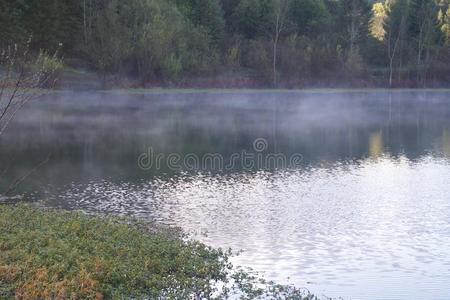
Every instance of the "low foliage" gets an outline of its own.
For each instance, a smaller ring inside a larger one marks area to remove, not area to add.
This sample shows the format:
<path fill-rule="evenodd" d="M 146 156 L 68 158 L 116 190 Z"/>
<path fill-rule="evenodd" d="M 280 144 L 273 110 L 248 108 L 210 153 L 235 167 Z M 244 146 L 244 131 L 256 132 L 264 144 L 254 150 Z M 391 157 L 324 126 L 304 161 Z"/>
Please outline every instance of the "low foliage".
<path fill-rule="evenodd" d="M 147 226 L 137 222 L 127 222 L 123 219 L 94 217 L 79 213 L 48 210 L 29 205 L 0 205 L 0 229 L 3 233 L 0 237 L 0 298 L 33 299 L 185 299 L 194 298 L 198 299 L 225 298 L 232 294 L 244 299 L 250 299 L 270 297 L 278 299 L 303 299 L 303 292 L 292 287 L 285 287 L 265 282 L 243 271 L 234 271 L 229 261 L 229 252 L 213 249 L 195 241 L 187 241 L 175 231 L 159 229 L 149 231 Z"/>
<path fill-rule="evenodd" d="M 210 282 L 224 279 L 227 266 L 227 256 L 221 250 L 214 250 L 196 242 L 184 242 L 180 239 L 164 233 L 143 234 L 142 230 L 119 223 L 115 220 L 89 217 L 80 213 L 72 213 L 47 211 L 29 206 L 0 206 L 0 226 L 2 233 L 0 240 L 0 280 L 3 290 L 3 296 L 15 296 L 19 299 L 53 298 L 68 299 L 90 299 L 144 297 L 168 296 L 187 297 L 193 293 L 208 295 L 212 289 Z"/>

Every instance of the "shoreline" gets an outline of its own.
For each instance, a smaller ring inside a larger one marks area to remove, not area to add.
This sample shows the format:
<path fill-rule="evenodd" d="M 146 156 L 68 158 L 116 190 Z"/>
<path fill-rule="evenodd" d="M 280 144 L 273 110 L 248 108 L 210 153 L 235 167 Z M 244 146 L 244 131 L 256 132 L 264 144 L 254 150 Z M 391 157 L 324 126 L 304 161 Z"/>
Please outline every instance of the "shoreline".
<path fill-rule="evenodd" d="M 0 204 L 0 228 L 2 232 L 0 239 L 0 298 L 5 299 L 119 299 L 131 298 L 136 299 L 163 298 L 228 299 L 238 295 L 241 299 L 258 299 L 269 296 L 303 300 L 318 299 L 307 291 L 290 286 L 285 286 L 266 281 L 257 275 L 232 266 L 228 259 L 232 254 L 231 250 L 215 249 L 196 241 L 187 239 L 179 229 L 158 227 L 137 219 L 124 218 L 112 216 L 91 216 L 81 212 L 45 208 L 30 204 Z"/>
<path fill-rule="evenodd" d="M 294 89 L 271 89 L 263 88 L 259 89 L 245 88 L 240 89 L 230 88 L 185 88 L 163 88 L 135 89 L 132 88 L 128 89 L 121 89 L 99 90 L 97 92 L 109 92 L 116 93 L 121 92 L 135 94 L 147 94 L 182 93 L 186 94 L 195 93 L 357 93 L 380 92 L 450 92 L 450 88 L 391 88 L 393 89 L 385 88 L 316 88 Z"/>
<path fill-rule="evenodd" d="M 125 94 L 145 95 L 174 94 L 234 94 L 264 94 L 268 93 L 287 94 L 329 94 L 336 93 L 340 94 L 349 93 L 394 93 L 415 92 L 432 93 L 437 92 L 450 93 L 450 88 L 367 88 L 316 88 L 294 89 L 275 89 L 263 88 L 259 89 L 249 88 L 144 88 L 123 88 L 101 89 L 85 89 L 63 88 L 55 88 L 57 89 L 43 90 L 47 93 L 63 93 L 67 92 L 76 93 L 86 93 Z"/>
<path fill-rule="evenodd" d="M 127 90 L 146 91 L 173 90 L 177 91 L 202 90 L 262 91 L 294 91 L 337 90 L 446 90 L 450 90 L 450 83 L 444 80 L 440 81 L 431 81 L 423 87 L 425 85 L 420 85 L 412 84 L 408 81 L 401 81 L 397 82 L 391 87 L 380 79 L 356 81 L 346 80 L 339 80 L 327 78 L 309 79 L 303 82 L 280 81 L 276 88 L 266 82 L 260 81 L 256 78 L 241 77 L 239 74 L 235 75 L 218 74 L 207 77 L 196 76 L 188 77 L 178 81 L 167 81 L 155 79 L 152 81 L 144 82 L 136 78 L 132 78 L 119 74 L 110 74 L 102 76 L 94 71 L 74 68 L 70 67 L 66 67 L 62 73 L 58 82 L 58 86 L 63 89 L 84 90 Z"/>

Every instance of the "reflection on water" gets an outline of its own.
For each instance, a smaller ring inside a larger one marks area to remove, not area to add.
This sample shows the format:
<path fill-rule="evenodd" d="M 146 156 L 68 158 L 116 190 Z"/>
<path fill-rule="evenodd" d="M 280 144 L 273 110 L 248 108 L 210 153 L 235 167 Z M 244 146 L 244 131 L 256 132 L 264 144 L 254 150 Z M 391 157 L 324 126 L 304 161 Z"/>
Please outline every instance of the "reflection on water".
<path fill-rule="evenodd" d="M 384 149 L 382 133 L 381 131 L 377 131 L 379 132 L 372 133 L 370 136 L 370 140 L 369 144 L 370 150 L 370 157 L 374 158 L 379 157 L 384 154 Z"/>
<path fill-rule="evenodd" d="M 442 140 L 442 151 L 445 156 L 450 157 L 450 133 L 448 129 L 446 127 L 443 131 Z"/>
<path fill-rule="evenodd" d="M 30 178 L 24 191 L 34 189 L 33 197 L 44 199 L 47 205 L 90 211 L 140 216 L 165 224 L 180 226 L 197 238 L 213 246 L 245 250 L 234 262 L 265 272 L 266 277 L 308 288 L 314 293 L 356 299 L 450 299 L 450 253 L 447 246 L 450 241 L 450 173 L 449 148 L 450 108 L 447 103 L 449 94 L 444 92 L 399 93 L 276 93 L 145 95 L 93 94 L 79 96 L 63 94 L 33 105 L 0 142 L 1 165 L 15 165 L 6 172 L 8 179 L 18 176 L 51 153 L 51 161 Z M 150 146 L 162 153 L 196 154 L 219 153 L 226 158 L 242 150 L 251 151 L 255 138 L 267 139 L 269 147 L 267 151 L 289 155 L 300 153 L 303 157 L 302 165 L 292 170 L 232 170 L 225 172 L 174 172 L 168 169 L 143 171 L 138 168 L 137 157 Z"/>

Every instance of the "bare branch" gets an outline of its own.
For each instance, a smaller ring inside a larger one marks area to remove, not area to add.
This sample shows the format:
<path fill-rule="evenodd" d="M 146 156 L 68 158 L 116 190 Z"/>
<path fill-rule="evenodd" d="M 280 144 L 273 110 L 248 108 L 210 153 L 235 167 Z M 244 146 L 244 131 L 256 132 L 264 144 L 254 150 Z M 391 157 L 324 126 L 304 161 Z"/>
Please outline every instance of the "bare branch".
<path fill-rule="evenodd" d="M 50 154 L 46 159 L 41 162 L 32 169 L 26 173 L 26 174 L 12 182 L 7 189 L 5 193 L 7 195 L 14 190 L 24 181 L 35 172 L 42 166 L 46 164 L 50 159 Z"/>
<path fill-rule="evenodd" d="M 52 87 L 55 82 L 55 75 L 59 70 L 62 65 L 61 61 L 57 58 L 56 53 L 51 57 L 44 51 L 40 51 L 38 55 L 33 59 L 30 54 L 29 49 L 30 39 L 24 48 L 23 52 L 19 52 L 18 45 L 10 46 L 1 51 L 0 60 L 0 71 L 2 67 L 5 71 L 3 75 L 0 75 L 0 136 L 22 107 L 31 100 L 46 92 L 43 88 Z"/>

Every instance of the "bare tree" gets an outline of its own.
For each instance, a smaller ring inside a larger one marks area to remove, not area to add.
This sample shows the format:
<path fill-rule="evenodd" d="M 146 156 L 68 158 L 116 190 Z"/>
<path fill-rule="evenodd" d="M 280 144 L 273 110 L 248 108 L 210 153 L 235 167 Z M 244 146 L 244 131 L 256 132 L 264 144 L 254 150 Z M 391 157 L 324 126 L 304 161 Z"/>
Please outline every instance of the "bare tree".
<path fill-rule="evenodd" d="M 383 2 L 374 3 L 372 10 L 372 17 L 370 23 L 370 32 L 372 36 L 382 42 L 386 42 L 387 54 L 389 61 L 389 87 L 393 87 L 394 64 L 399 52 L 401 53 L 401 45 L 403 41 L 406 30 L 407 22 L 406 7 L 409 3 L 406 1 L 400 1 L 386 0 Z M 400 68 L 401 66 L 401 59 L 400 61 Z"/>
<path fill-rule="evenodd" d="M 389 61 L 389 87 L 392 88 L 393 84 L 394 63 L 398 48 L 398 47 L 400 40 L 400 31 L 396 36 L 395 34 L 391 28 L 388 31 L 387 45 L 387 49 Z"/>
<path fill-rule="evenodd" d="M 288 11 L 290 4 L 291 0 L 273 0 L 274 6 L 274 12 L 269 29 L 266 32 L 270 38 L 272 43 L 273 49 L 272 65 L 273 79 L 273 85 L 277 86 L 278 81 L 277 68 L 278 46 L 279 41 L 282 34 L 288 28 L 287 21 L 287 17 Z"/>
<path fill-rule="evenodd" d="M 348 29 L 349 39 L 350 48 L 349 51 L 350 56 L 354 56 L 353 55 L 355 51 L 355 46 L 360 35 L 360 28 L 358 20 L 361 14 L 361 12 L 357 4 L 357 0 L 352 0 L 351 4 L 350 17 L 350 24 Z"/>
<path fill-rule="evenodd" d="M 360 73 L 363 67 L 363 60 L 360 55 L 359 50 L 358 43 L 362 36 L 362 32 L 364 25 L 365 18 L 363 8 L 364 3 L 360 0 L 348 0 L 347 2 L 349 9 L 346 14 L 347 20 L 347 41 L 349 46 L 347 54 L 345 60 L 345 64 L 351 78 L 353 79 L 355 75 Z"/>
<path fill-rule="evenodd" d="M 45 51 L 41 51 L 36 56 L 29 52 L 29 42 L 24 48 L 25 50 L 21 51 L 19 46 L 15 44 L 0 50 L 0 138 L 8 126 L 23 106 L 32 100 L 44 95 L 56 82 L 58 72 L 62 65 L 61 59 L 57 58 L 57 52 L 50 57 Z M 26 176 L 13 180 L 5 192 L 5 195 L 11 191 L 36 169 L 32 169 Z"/>
<path fill-rule="evenodd" d="M 426 86 L 427 69 L 429 66 L 431 57 L 430 56 L 430 50 L 432 49 L 433 41 L 435 33 L 435 19 L 436 15 L 439 15 L 438 11 L 439 11 L 435 3 L 430 1 L 430 2 L 422 1 L 419 5 L 416 17 L 418 25 L 417 50 L 417 83 L 422 85 L 422 88 Z"/>
<path fill-rule="evenodd" d="M 30 53 L 27 45 L 24 51 L 20 51 L 18 45 L 14 45 L 7 47 L 0 52 L 0 137 L 9 124 L 23 106 L 31 100 L 47 92 L 48 88 L 52 88 L 56 82 L 57 76 L 55 76 L 61 67 L 61 61 L 57 57 L 57 53 L 50 57 L 45 51 L 40 51 L 39 54 L 34 56 Z"/>

